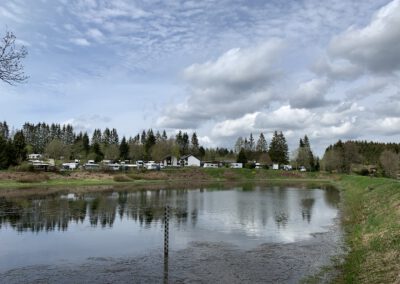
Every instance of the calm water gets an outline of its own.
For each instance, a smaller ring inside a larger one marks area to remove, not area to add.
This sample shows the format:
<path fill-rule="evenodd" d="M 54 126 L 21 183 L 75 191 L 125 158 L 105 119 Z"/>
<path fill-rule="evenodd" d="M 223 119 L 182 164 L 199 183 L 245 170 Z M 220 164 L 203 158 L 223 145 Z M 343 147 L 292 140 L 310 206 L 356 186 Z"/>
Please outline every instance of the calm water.
<path fill-rule="evenodd" d="M 163 238 L 164 206 L 168 204 L 171 208 L 169 225 L 170 231 L 170 250 L 175 251 L 187 249 L 198 242 L 231 244 L 239 250 L 251 250 L 263 244 L 284 245 L 313 239 L 316 233 L 328 232 L 333 225 L 338 214 L 339 193 L 335 190 L 328 188 L 297 188 L 281 186 L 239 186 L 226 188 L 169 189 L 133 191 L 125 190 L 90 193 L 67 193 L 36 197 L 0 198 L 0 272 L 33 265 L 59 265 L 84 262 L 91 258 L 106 257 L 131 257 L 161 252 L 163 247 Z"/>

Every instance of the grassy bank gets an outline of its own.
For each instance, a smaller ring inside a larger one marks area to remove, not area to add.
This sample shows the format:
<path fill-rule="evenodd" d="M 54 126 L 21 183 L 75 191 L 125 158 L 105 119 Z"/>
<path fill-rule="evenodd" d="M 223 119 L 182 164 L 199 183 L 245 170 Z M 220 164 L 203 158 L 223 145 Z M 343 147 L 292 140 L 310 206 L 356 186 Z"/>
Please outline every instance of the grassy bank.
<path fill-rule="evenodd" d="M 395 180 L 354 176 L 343 176 L 340 181 L 336 183 L 342 191 L 343 209 L 343 223 L 346 233 L 345 237 L 349 250 L 344 262 L 340 267 L 342 271 L 342 275 L 335 280 L 339 283 L 400 283 L 400 183 Z"/>
<path fill-rule="evenodd" d="M 165 169 L 161 171 L 152 171 L 142 172 L 134 171 L 126 173 L 104 173 L 92 172 L 94 173 L 80 171 L 62 174 L 50 173 L 44 173 L 8 172 L 6 171 L 0 172 L 0 189 L 11 189 L 15 188 L 65 186 L 117 185 L 122 183 L 131 185 L 146 183 L 190 181 L 199 182 L 234 182 L 249 181 L 253 182 L 260 181 L 288 181 L 286 180 L 309 182 L 313 181 L 318 182 L 327 181 L 333 177 L 317 173 L 307 173 L 278 171 L 259 169 L 224 169 L 226 168 L 211 169 L 181 168 L 183 169 Z"/>

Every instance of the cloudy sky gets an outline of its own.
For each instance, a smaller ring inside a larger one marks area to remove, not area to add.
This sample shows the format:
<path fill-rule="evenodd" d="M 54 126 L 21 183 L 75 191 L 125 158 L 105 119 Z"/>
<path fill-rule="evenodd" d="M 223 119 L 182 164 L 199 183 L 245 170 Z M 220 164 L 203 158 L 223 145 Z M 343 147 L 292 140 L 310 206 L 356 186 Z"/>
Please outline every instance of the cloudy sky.
<path fill-rule="evenodd" d="M 339 139 L 361 139 L 400 142 L 400 0 L 286 0 L 253 1 L 239 0 L 169 1 L 141 0 L 0 0 L 0 31 L 12 30 L 18 38 L 18 43 L 27 46 L 29 55 L 25 62 L 26 72 L 30 77 L 26 84 L 15 86 L 0 84 L 0 120 L 5 120 L 18 129 L 25 121 L 71 123 L 79 130 L 91 130 L 95 128 L 116 127 L 121 134 L 133 135 L 145 128 L 165 129 L 171 134 L 177 129 L 196 130 L 205 146 L 233 146 L 237 137 L 264 132 L 269 138 L 274 129 L 284 131 L 292 151 L 303 134 L 308 134 L 315 151 L 321 156 L 325 147 Z"/>

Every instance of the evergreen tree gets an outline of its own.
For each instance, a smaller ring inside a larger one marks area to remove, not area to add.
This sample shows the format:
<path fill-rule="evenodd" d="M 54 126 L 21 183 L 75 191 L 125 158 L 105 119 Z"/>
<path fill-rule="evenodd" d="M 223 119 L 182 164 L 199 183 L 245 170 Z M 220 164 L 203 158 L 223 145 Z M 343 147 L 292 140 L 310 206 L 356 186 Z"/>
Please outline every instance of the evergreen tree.
<path fill-rule="evenodd" d="M 271 160 L 275 163 L 283 164 L 287 164 L 289 160 L 288 150 L 288 146 L 287 145 L 286 140 L 282 132 L 280 132 L 274 131 L 274 132 L 271 143 L 270 144 L 269 153 Z"/>
<path fill-rule="evenodd" d="M 196 132 L 195 131 L 192 135 L 191 140 L 191 153 L 196 156 L 199 154 L 199 143 Z"/>
<path fill-rule="evenodd" d="M 85 153 L 86 156 L 88 154 L 90 149 L 89 138 L 87 132 L 85 132 L 82 136 L 82 141 L 83 149 Z"/>
<path fill-rule="evenodd" d="M 91 145 L 98 144 L 99 146 L 102 141 L 102 137 L 101 130 L 99 129 L 95 129 L 92 136 Z"/>
<path fill-rule="evenodd" d="M 266 139 L 265 138 L 263 133 L 260 133 L 260 135 L 256 145 L 256 151 L 262 153 L 267 152 L 268 148 Z"/>
<path fill-rule="evenodd" d="M 242 137 L 238 137 L 235 144 L 234 148 L 235 152 L 236 153 L 238 154 L 239 153 L 241 149 L 245 147 L 243 138 Z"/>
<path fill-rule="evenodd" d="M 144 147 L 145 145 L 145 152 L 147 156 L 148 159 L 152 158 L 151 157 L 151 149 L 156 143 L 156 138 L 154 134 L 152 129 L 149 129 L 146 135 L 146 141 Z"/>
<path fill-rule="evenodd" d="M 252 132 L 251 134 L 250 132 L 249 142 L 248 140 L 249 145 L 248 147 L 251 152 L 255 150 L 255 142 L 253 136 Z"/>
<path fill-rule="evenodd" d="M 22 161 L 26 160 L 27 153 L 26 148 L 25 138 L 23 132 L 24 131 L 17 131 L 14 136 L 13 141 L 15 152 L 15 156 L 17 163 L 21 163 Z"/>
<path fill-rule="evenodd" d="M 6 140 L 8 140 L 9 136 L 9 128 L 6 121 L 2 122 L 0 122 L 0 136 L 4 138 Z"/>
<path fill-rule="evenodd" d="M 120 144 L 119 143 L 119 137 L 116 129 L 114 128 L 113 128 L 110 133 L 110 137 L 109 144 L 116 145 Z"/>
<path fill-rule="evenodd" d="M 162 139 L 166 141 L 168 138 L 165 130 L 163 130 L 162 137 Z"/>
<path fill-rule="evenodd" d="M 101 140 L 101 143 L 106 147 L 111 144 L 111 132 L 109 128 L 106 128 L 103 132 Z"/>
<path fill-rule="evenodd" d="M 237 162 L 240 163 L 242 163 L 244 166 L 247 162 L 247 158 L 245 153 L 245 149 L 243 147 L 238 154 L 237 158 Z"/>
<path fill-rule="evenodd" d="M 141 144 L 144 145 L 146 144 L 146 134 L 145 130 L 143 130 L 141 135 L 140 140 Z"/>

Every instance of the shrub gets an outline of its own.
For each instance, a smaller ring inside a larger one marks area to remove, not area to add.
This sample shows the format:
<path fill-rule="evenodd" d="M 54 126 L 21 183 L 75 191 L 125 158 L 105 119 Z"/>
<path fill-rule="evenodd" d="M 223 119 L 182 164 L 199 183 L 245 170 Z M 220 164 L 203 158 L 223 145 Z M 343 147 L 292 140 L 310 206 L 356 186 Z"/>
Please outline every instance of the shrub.
<path fill-rule="evenodd" d="M 132 181 L 132 179 L 125 175 L 117 175 L 113 177 L 113 180 L 117 182 L 127 182 Z"/>
<path fill-rule="evenodd" d="M 34 168 L 33 165 L 27 162 L 24 162 L 19 165 L 14 167 L 13 170 L 23 172 L 34 172 Z"/>
<path fill-rule="evenodd" d="M 49 176 L 48 176 L 44 174 L 32 174 L 30 175 L 26 175 L 18 178 L 17 181 L 17 182 L 24 183 L 38 183 L 42 182 L 47 181 L 50 179 Z"/>

